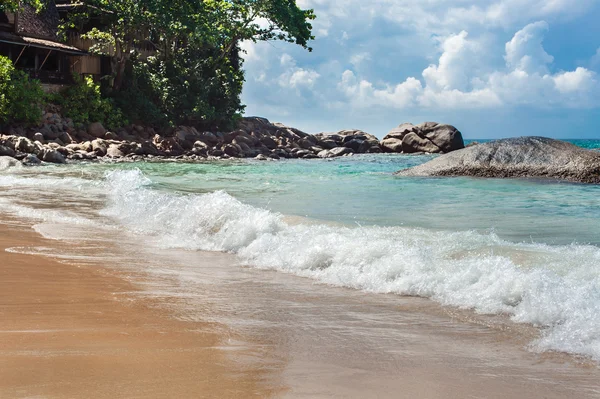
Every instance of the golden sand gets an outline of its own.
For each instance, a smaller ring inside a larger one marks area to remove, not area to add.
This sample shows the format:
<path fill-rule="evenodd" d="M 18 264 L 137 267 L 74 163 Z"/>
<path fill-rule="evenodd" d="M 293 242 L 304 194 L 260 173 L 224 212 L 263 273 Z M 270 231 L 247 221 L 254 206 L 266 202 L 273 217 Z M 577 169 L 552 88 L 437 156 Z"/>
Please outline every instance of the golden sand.
<path fill-rule="evenodd" d="M 178 321 L 130 296 L 136 288 L 125 281 L 103 271 L 61 263 L 43 257 L 8 253 L 4 250 L 11 246 L 43 245 L 43 240 L 28 231 L 0 226 L 0 398 L 229 398 L 268 397 L 275 393 L 263 384 L 260 371 L 242 369 L 219 349 L 219 337 L 208 324 Z"/>

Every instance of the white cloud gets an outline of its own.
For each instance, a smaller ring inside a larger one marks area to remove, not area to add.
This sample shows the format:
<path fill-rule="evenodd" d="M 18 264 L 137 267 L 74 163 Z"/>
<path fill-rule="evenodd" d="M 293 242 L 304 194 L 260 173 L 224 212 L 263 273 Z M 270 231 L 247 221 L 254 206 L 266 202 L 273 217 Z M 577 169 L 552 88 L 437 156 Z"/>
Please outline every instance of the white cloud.
<path fill-rule="evenodd" d="M 286 53 L 285 53 L 281 56 L 280 61 L 280 65 L 284 67 L 294 67 L 296 66 L 296 62 L 292 56 Z"/>
<path fill-rule="evenodd" d="M 595 74 L 583 67 L 578 67 L 575 71 L 559 74 L 554 77 L 554 81 L 557 89 L 562 93 L 569 93 L 581 91 L 587 91 L 595 85 Z"/>
<path fill-rule="evenodd" d="M 548 73 L 548 64 L 551 64 L 555 59 L 545 51 L 542 44 L 545 32 L 550 28 L 545 21 L 539 21 L 528 25 L 524 28 L 516 33 L 510 42 L 506 43 L 506 54 L 505 59 L 509 68 L 516 70 L 520 70 L 529 73 Z"/>
<path fill-rule="evenodd" d="M 373 84 L 365 80 L 358 80 L 352 71 L 346 70 L 342 75 L 342 79 L 338 86 L 341 91 L 348 97 L 354 105 L 359 107 L 378 106 L 389 106 L 398 108 L 402 108 L 414 105 L 416 97 L 422 92 L 423 88 L 420 81 L 413 78 L 409 78 L 404 82 L 395 86 L 388 86 L 380 89 L 376 89 Z"/>
<path fill-rule="evenodd" d="M 577 18 L 588 21 L 591 15 L 600 16 L 600 0 L 369 0 L 296 0 L 302 8 L 314 8 L 318 19 L 312 22 L 317 40 L 311 43 L 315 52 L 309 53 L 297 46 L 283 42 L 243 43 L 246 84 L 243 98 L 249 112 L 280 120 L 297 114 L 311 117 L 296 120 L 312 120 L 320 128 L 338 129 L 344 125 L 361 126 L 367 130 L 378 124 L 398 124 L 398 118 L 454 119 L 462 124 L 474 119 L 487 120 L 495 115 L 506 115 L 505 110 L 522 106 L 533 115 L 545 115 L 545 120 L 568 117 L 592 107 L 600 107 L 600 89 L 597 75 L 600 71 L 600 50 L 598 41 L 592 49 L 588 40 L 579 40 L 580 30 L 572 28 Z M 552 33 L 544 47 L 544 37 L 550 28 Z M 571 55 L 568 50 L 571 46 L 575 49 Z M 549 50 L 561 47 L 561 52 Z"/>
<path fill-rule="evenodd" d="M 278 82 L 281 87 L 297 89 L 302 88 L 312 88 L 320 75 L 319 73 L 312 69 L 307 69 L 296 67 L 296 60 L 288 54 L 286 53 L 280 57 L 280 66 L 287 68 L 279 77 Z"/>
<path fill-rule="evenodd" d="M 396 24 L 403 29 L 415 30 L 425 35 L 438 34 L 445 35 L 462 30 L 473 31 L 483 28 L 494 27 L 512 28 L 525 25 L 532 20 L 549 20 L 574 18 L 584 13 L 597 3 L 597 0 L 426 0 L 372 0 L 367 2 L 363 0 L 302 0 L 297 3 L 303 8 L 314 8 L 317 16 L 315 23 L 318 29 L 320 23 L 326 25 L 329 33 L 334 26 L 341 25 L 358 27 L 371 25 L 373 19 L 383 18 Z"/>
<path fill-rule="evenodd" d="M 457 35 L 450 36 L 443 41 L 441 48 L 443 52 L 437 65 L 433 64 L 424 70 L 422 74 L 427 86 L 438 90 L 458 89 L 465 90 L 469 85 L 470 78 L 469 69 L 469 62 L 476 50 L 473 42 L 467 40 L 468 34 L 465 30 Z"/>
<path fill-rule="evenodd" d="M 350 56 L 350 63 L 355 67 L 357 67 L 371 59 L 371 55 L 367 52 L 359 52 Z"/>
<path fill-rule="evenodd" d="M 308 87 L 313 87 L 315 83 L 320 76 L 316 71 L 308 69 L 309 70 L 300 68 L 295 70 L 289 74 L 287 73 L 281 76 L 280 83 L 284 86 L 288 86 L 293 88 Z"/>
<path fill-rule="evenodd" d="M 582 67 L 575 70 L 551 74 L 548 67 L 554 58 L 546 53 L 542 44 L 544 32 L 548 30 L 548 24 L 542 21 L 528 25 L 517 32 L 505 47 L 506 68 L 481 75 L 474 74 L 480 69 L 474 59 L 474 54 L 482 50 L 479 42 L 469 39 L 466 31 L 446 37 L 442 42 L 440 47 L 442 52 L 437 63 L 429 66 L 422 73 L 424 84 L 418 79 L 412 76 L 396 86 L 387 84 L 377 88 L 369 81 L 357 78 L 351 70 L 344 72 L 339 87 L 350 99 L 354 105 L 361 106 L 375 105 L 399 108 L 415 106 L 444 109 L 470 108 L 485 108 L 528 104 L 543 107 L 557 106 L 574 107 L 587 107 L 597 105 L 599 100 L 595 95 L 598 90 L 594 72 Z"/>

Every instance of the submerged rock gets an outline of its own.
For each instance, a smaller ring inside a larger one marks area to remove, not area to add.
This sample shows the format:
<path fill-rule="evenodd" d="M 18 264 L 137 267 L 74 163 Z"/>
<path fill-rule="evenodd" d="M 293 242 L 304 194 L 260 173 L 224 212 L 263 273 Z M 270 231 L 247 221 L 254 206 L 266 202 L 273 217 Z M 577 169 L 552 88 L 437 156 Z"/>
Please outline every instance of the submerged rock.
<path fill-rule="evenodd" d="M 331 158 L 338 157 L 346 155 L 353 153 L 353 152 L 350 148 L 346 147 L 336 147 L 330 150 L 324 150 L 318 153 L 318 157 L 323 158 Z"/>
<path fill-rule="evenodd" d="M 586 183 L 600 183 L 600 153 L 584 149 L 566 142 L 542 137 L 522 137 L 499 140 L 470 147 L 441 156 L 424 164 L 405 170 L 396 173 L 401 176 L 466 176 L 500 178 L 549 178 Z"/>
<path fill-rule="evenodd" d="M 41 161 L 36 155 L 32 154 L 27 154 L 21 161 L 23 165 L 27 165 L 29 166 L 34 165 L 38 165 L 42 162 Z"/>
<path fill-rule="evenodd" d="M 0 156 L 0 170 L 8 169 L 9 168 L 19 166 L 21 165 L 21 162 L 16 159 L 13 158 L 8 156 Z"/>

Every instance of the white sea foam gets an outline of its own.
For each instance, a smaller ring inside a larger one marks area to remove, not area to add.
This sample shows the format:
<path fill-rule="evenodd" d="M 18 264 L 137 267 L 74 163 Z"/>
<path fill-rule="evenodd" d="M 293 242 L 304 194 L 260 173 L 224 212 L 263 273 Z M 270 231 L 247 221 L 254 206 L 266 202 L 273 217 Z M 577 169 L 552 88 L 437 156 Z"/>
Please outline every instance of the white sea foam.
<path fill-rule="evenodd" d="M 428 297 L 443 304 L 472 309 L 479 313 L 509 314 L 515 322 L 535 324 L 543 329 L 543 336 L 531 345 L 538 350 L 554 350 L 586 355 L 600 362 L 600 248 L 585 245 L 551 246 L 539 244 L 516 244 L 501 240 L 496 235 L 471 232 L 450 232 L 398 227 L 361 227 L 353 228 L 320 224 L 285 224 L 283 216 L 244 204 L 222 191 L 201 195 L 182 195 L 160 192 L 148 187 L 149 181 L 138 170 L 110 172 L 106 178 L 111 191 L 108 205 L 103 213 L 139 233 L 156 237 L 164 246 L 236 253 L 245 264 L 258 268 L 278 270 L 312 278 L 324 283 L 380 293 L 392 293 Z"/>

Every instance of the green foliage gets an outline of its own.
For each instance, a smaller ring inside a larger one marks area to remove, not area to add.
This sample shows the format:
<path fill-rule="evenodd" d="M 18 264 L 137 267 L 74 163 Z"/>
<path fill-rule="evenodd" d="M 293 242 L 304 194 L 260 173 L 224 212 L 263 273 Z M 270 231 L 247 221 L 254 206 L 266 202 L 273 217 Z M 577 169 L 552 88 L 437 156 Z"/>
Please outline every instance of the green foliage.
<path fill-rule="evenodd" d="M 240 97 L 244 80 L 238 45 L 244 40 L 259 41 L 281 40 L 297 44 L 311 51 L 308 43 L 313 39 L 311 22 L 315 17 L 313 10 L 301 10 L 293 0 L 86 0 L 65 25 L 73 29 L 83 26 L 93 18 L 98 18 L 102 21 L 83 35 L 95 40 L 97 44 L 90 50 L 105 55 L 110 47 L 113 69 L 112 82 L 112 95 L 117 103 L 131 120 L 138 120 L 146 113 L 151 120 L 176 124 L 182 123 L 221 127 L 232 123 L 234 117 L 244 109 Z M 142 56 L 142 47 L 154 49 L 152 57 Z"/>
<path fill-rule="evenodd" d="M 0 120 L 6 120 L 8 117 L 8 103 L 9 87 L 14 69 L 12 62 L 6 57 L 0 56 Z"/>
<path fill-rule="evenodd" d="M 166 60 L 155 57 L 149 58 L 146 64 L 141 65 L 134 69 L 135 77 L 134 81 L 139 91 L 162 111 L 172 124 L 181 125 L 195 125 L 204 128 L 227 128 L 231 127 L 234 116 L 243 110 L 240 98 L 243 82 L 243 74 L 239 66 L 228 60 L 215 69 L 214 57 L 218 56 L 218 50 L 206 48 L 195 48 L 191 46 L 185 51 L 178 52 L 173 58 Z"/>
<path fill-rule="evenodd" d="M 13 12 L 17 11 L 21 7 L 24 5 L 30 5 L 34 7 L 38 10 L 41 10 L 44 6 L 44 2 L 41 0 L 1 0 L 0 5 L 0 12 L 4 11 Z"/>
<path fill-rule="evenodd" d="M 26 73 L 15 70 L 11 61 L 6 57 L 0 56 L 0 119 L 10 123 L 17 123 L 34 124 L 40 121 L 41 117 L 41 109 L 45 96 L 40 84 L 37 80 L 30 79 Z"/>
<path fill-rule="evenodd" d="M 126 118 L 133 123 L 150 125 L 160 127 L 166 127 L 170 125 L 170 118 L 159 108 L 158 91 L 151 84 L 150 75 L 139 67 L 137 71 L 129 70 L 127 74 L 126 85 L 122 90 L 114 94 L 115 103 L 123 112 Z"/>
<path fill-rule="evenodd" d="M 80 78 L 76 76 L 76 84 L 65 89 L 54 100 L 57 104 L 61 106 L 63 115 L 71 119 L 76 123 L 87 124 L 91 122 L 100 122 L 105 126 L 112 129 L 124 126 L 128 123 L 120 109 L 116 107 L 111 99 L 103 97 L 100 89 L 100 85 L 94 82 L 91 77 Z"/>

